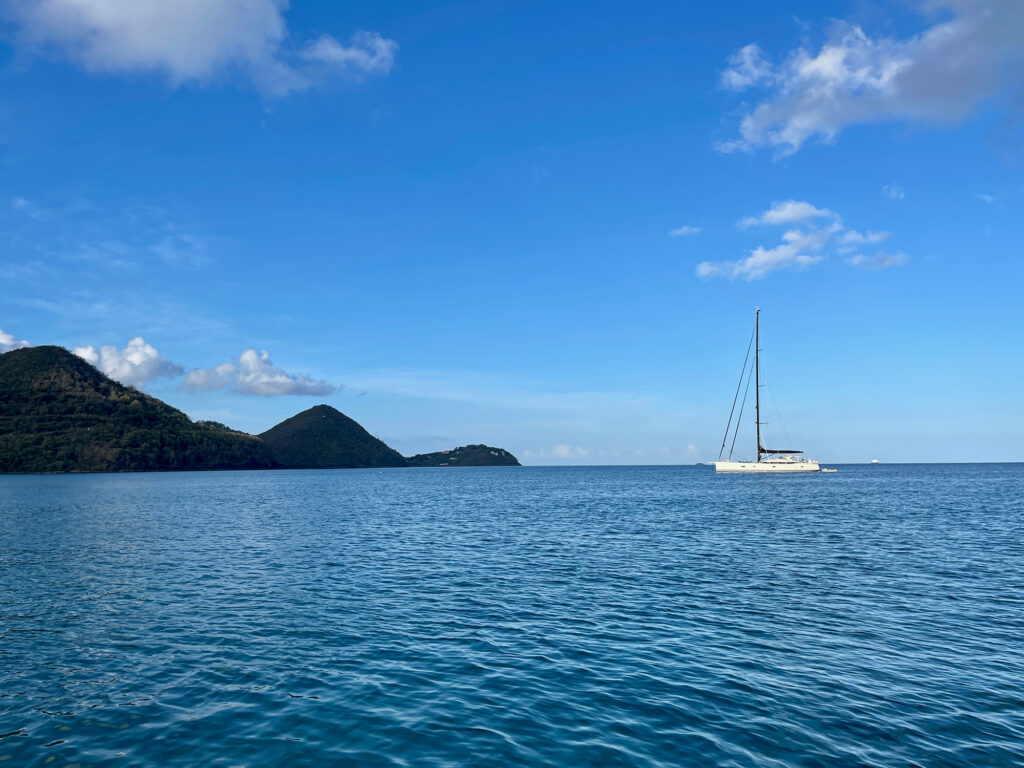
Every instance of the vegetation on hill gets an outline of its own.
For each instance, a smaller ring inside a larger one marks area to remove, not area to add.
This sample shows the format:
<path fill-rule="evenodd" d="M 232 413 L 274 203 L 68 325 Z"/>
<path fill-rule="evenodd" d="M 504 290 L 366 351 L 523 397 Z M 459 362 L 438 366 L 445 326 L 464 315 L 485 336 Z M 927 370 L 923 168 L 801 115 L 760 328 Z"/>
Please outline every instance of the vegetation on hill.
<path fill-rule="evenodd" d="M 289 418 L 258 436 L 272 451 L 277 461 L 283 466 L 291 468 L 347 468 L 370 467 L 403 467 L 407 465 L 405 458 L 368 432 L 356 422 L 330 406 L 318 405 Z"/>
<path fill-rule="evenodd" d="M 416 455 L 407 459 L 409 466 L 422 467 L 461 466 L 521 466 L 515 456 L 506 450 L 479 444 L 473 444 L 446 451 Z"/>
<path fill-rule="evenodd" d="M 0 355 L 0 472 L 102 472 L 107 471 L 266 468 L 276 465 L 269 451 L 257 438 L 226 429 L 214 423 L 193 423 L 185 414 L 155 398 L 111 380 L 87 362 L 58 346 L 41 346 L 14 350 Z"/>
<path fill-rule="evenodd" d="M 212 420 L 196 420 L 194 424 L 200 426 L 234 434 L 247 435 L 248 433 L 232 428 L 220 422 Z"/>
<path fill-rule="evenodd" d="M 295 415 L 257 437 L 230 428 L 216 421 L 191 421 L 186 414 L 134 388 L 115 382 L 84 360 L 60 347 L 42 346 L 14 350 L 0 355 L 0 473 L 67 472 L 115 472 L 119 471 L 290 468 L 315 468 L 520 465 L 508 451 L 483 445 L 470 445 L 447 451 L 420 455 L 407 459 L 368 432 L 356 422 L 328 405 L 319 405 Z"/>

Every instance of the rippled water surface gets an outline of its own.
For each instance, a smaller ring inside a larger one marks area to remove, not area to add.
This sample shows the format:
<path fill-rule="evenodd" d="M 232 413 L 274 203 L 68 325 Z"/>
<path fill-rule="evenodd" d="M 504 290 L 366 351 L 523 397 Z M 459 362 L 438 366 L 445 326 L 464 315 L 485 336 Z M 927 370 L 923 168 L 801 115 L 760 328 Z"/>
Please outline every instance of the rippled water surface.
<path fill-rule="evenodd" d="M 117 765 L 147 766 L 329 764 L 396 766 L 556 765 L 561 766 L 1007 766 L 1024 764 L 1024 465 L 843 466 L 838 474 L 801 477 L 717 477 L 707 468 L 533 468 L 372 470 L 0 477 L 0 766 Z"/>

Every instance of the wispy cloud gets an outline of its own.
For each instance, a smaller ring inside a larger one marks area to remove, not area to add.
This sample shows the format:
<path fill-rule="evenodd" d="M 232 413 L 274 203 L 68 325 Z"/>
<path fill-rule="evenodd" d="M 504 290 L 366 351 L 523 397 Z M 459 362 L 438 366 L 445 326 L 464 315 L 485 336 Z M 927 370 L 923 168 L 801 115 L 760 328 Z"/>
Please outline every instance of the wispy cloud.
<path fill-rule="evenodd" d="M 140 281 L 132 281 L 120 290 L 113 290 L 102 284 L 81 286 L 74 283 L 82 279 L 76 274 L 74 281 L 62 278 L 60 273 L 44 272 L 24 279 L 26 286 L 9 300 L 14 305 L 48 313 L 64 327 L 73 329 L 77 342 L 122 335 L 125 328 L 145 337 L 184 340 L 199 338 L 228 342 L 238 338 L 240 332 L 233 321 L 222 314 L 216 306 L 184 303 L 168 296 L 168 292 Z"/>
<path fill-rule="evenodd" d="M 903 200 L 905 197 L 905 191 L 899 184 L 894 183 L 883 186 L 882 191 L 884 196 L 891 200 Z"/>
<path fill-rule="evenodd" d="M 855 230 L 846 230 L 838 238 L 839 243 L 846 245 L 876 244 L 885 240 L 891 236 L 891 232 L 879 231 L 869 231 L 862 233 Z"/>
<path fill-rule="evenodd" d="M 329 35 L 324 35 L 308 45 L 300 54 L 303 59 L 342 69 L 352 69 L 368 74 L 387 74 L 392 69 L 398 46 L 395 41 L 387 39 L 376 33 L 360 30 L 353 35 L 348 46 L 342 44 Z"/>
<path fill-rule="evenodd" d="M 45 253 L 50 260 L 80 261 L 119 271 L 147 267 L 157 261 L 177 268 L 194 268 L 207 265 L 214 260 L 217 249 L 228 242 L 196 231 L 187 212 L 170 210 L 133 200 L 105 205 L 85 205 L 80 201 L 42 205 L 23 197 L 14 197 L 10 206 L 21 216 L 11 221 L 4 234 L 15 244 L 39 253 Z"/>
<path fill-rule="evenodd" d="M 506 376 L 486 374 L 467 370 L 451 371 L 411 370 L 378 370 L 350 373 L 345 378 L 347 389 L 356 392 L 367 392 L 500 408 L 508 408 L 544 412 L 558 411 L 568 414 L 587 413 L 631 408 L 648 402 L 645 398 L 617 392 L 569 390 L 558 389 L 541 382 L 512 381 Z"/>
<path fill-rule="evenodd" d="M 701 232 L 701 228 L 697 226 L 686 225 L 670 230 L 668 234 L 671 237 L 675 237 L 695 235 Z"/>
<path fill-rule="evenodd" d="M 870 270 L 880 270 L 903 265 L 907 262 L 906 254 L 900 253 L 887 254 L 889 253 L 878 252 L 874 257 L 867 257 L 861 254 L 857 254 L 848 259 L 848 263 L 852 266 Z"/>
<path fill-rule="evenodd" d="M 486 442 L 508 448 L 525 463 L 663 463 L 677 460 L 661 453 L 660 446 L 670 444 L 693 425 L 694 413 L 647 391 L 588 390 L 568 383 L 525 377 L 509 371 L 391 369 L 374 371 L 345 371 L 343 376 L 349 395 L 365 394 L 368 399 L 353 407 L 382 409 L 396 413 L 393 423 L 380 429 L 385 434 L 409 434 L 409 414 L 446 413 L 445 423 L 462 427 L 449 438 L 433 440 L 431 444 L 407 445 L 414 452 L 447 448 L 467 442 Z M 426 421 L 418 428 L 422 434 L 435 434 Z M 558 457 L 557 453 L 568 453 L 575 458 Z"/>
<path fill-rule="evenodd" d="M 995 203 L 996 199 L 993 195 L 981 193 L 978 193 L 973 196 L 979 201 L 990 204 Z"/>
<path fill-rule="evenodd" d="M 953 121 L 964 118 L 989 96 L 1024 85 L 1024 4 L 1016 0 L 932 0 L 921 5 L 929 11 L 942 13 L 947 19 L 930 25 L 919 34 L 907 38 L 872 37 L 858 26 L 843 22 L 835 23 L 825 44 L 815 51 L 800 46 L 783 57 L 780 65 L 771 63 L 756 44 L 746 45 L 730 58 L 720 81 L 731 90 L 763 89 L 763 99 L 741 119 L 739 138 L 718 144 L 719 149 L 726 152 L 772 146 L 784 155 L 797 151 L 812 136 L 831 143 L 847 126 L 890 120 Z"/>
<path fill-rule="evenodd" d="M 393 66 L 398 44 L 374 32 L 356 31 L 346 44 L 327 34 L 294 49 L 284 16 L 288 4 L 279 0 L 205 0 L 196 3 L 177 0 L 133 0 L 124 3 L 105 0 L 40 0 L 8 4 L 9 14 L 20 27 L 23 44 L 56 52 L 97 72 L 153 72 L 162 74 L 174 85 L 208 82 L 233 72 L 241 72 L 267 94 L 282 95 L 342 77 L 388 74 Z"/>
<path fill-rule="evenodd" d="M 571 443 L 560 443 L 555 445 L 523 449 L 519 456 L 526 464 L 542 464 L 546 463 L 561 464 L 635 463 L 639 461 L 662 464 L 691 463 L 702 453 L 696 444 L 690 443 L 683 446 L 649 444 L 641 446 L 633 445 L 623 445 L 612 448 L 587 448 Z"/>
<path fill-rule="evenodd" d="M 36 221 L 43 222 L 50 218 L 50 211 L 47 210 L 37 205 L 29 199 L 22 197 L 14 197 L 11 201 L 11 206 L 13 210 Z"/>
<path fill-rule="evenodd" d="M 209 369 L 197 368 L 190 371 L 183 382 L 183 387 L 191 393 L 205 392 L 225 389 L 239 394 L 263 396 L 300 395 L 330 395 L 339 389 L 326 381 L 313 379 L 305 374 L 290 374 L 273 364 L 266 351 L 257 352 L 251 349 L 243 352 L 237 361 L 228 362 Z"/>
<path fill-rule="evenodd" d="M 591 454 L 590 450 L 577 445 L 575 446 L 568 444 L 557 444 L 550 447 L 544 447 L 537 449 L 527 449 L 522 452 L 525 459 L 540 459 L 551 458 L 561 460 L 567 460 L 587 458 Z"/>
<path fill-rule="evenodd" d="M 52 269 L 45 263 L 37 259 L 32 259 L 27 261 L 17 262 L 0 263 L 0 278 L 12 281 L 24 281 L 34 279 L 39 279 L 40 276 L 51 273 Z"/>
<path fill-rule="evenodd" d="M 167 221 L 154 236 L 152 241 L 146 246 L 151 253 L 157 256 L 160 260 L 169 265 L 183 267 L 200 267 L 209 264 L 211 260 L 209 253 L 213 238 L 203 237 L 187 231 L 175 223 Z"/>
<path fill-rule="evenodd" d="M 173 378 L 185 372 L 183 367 L 168 360 L 159 353 L 156 348 L 149 344 L 140 336 L 130 340 L 124 348 L 120 350 L 113 346 L 104 346 L 97 348 L 92 346 L 74 347 L 73 352 L 96 367 L 109 377 L 128 385 L 140 385 L 158 378 Z"/>

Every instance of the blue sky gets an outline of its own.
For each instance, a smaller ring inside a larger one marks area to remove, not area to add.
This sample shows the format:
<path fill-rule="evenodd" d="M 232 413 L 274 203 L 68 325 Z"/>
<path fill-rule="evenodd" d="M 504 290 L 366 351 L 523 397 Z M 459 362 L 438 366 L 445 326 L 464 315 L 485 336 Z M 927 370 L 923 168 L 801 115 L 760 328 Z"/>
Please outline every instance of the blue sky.
<path fill-rule="evenodd" d="M 0 349 L 26 344 L 61 344 L 191 414 L 257 433 L 319 401 L 334 405 L 406 454 L 480 441 L 506 447 L 527 463 L 684 463 L 716 456 L 757 305 L 762 306 L 769 428 L 824 461 L 1024 460 L 1020 319 L 1024 225 L 1024 7 L 1014 0 L 788 3 L 293 2 L 216 0 L 185 10 L 171 0 L 44 0 L 0 3 Z"/>

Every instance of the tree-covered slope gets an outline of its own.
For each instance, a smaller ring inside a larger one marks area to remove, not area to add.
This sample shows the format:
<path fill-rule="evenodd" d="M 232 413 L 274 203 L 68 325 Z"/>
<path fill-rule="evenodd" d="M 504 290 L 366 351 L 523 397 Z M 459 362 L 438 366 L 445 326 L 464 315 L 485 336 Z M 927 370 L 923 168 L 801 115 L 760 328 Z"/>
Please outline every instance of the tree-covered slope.
<path fill-rule="evenodd" d="M 281 465 L 291 468 L 347 468 L 370 467 L 406 467 L 406 460 L 397 452 L 370 434 L 356 422 L 330 406 L 318 405 L 289 418 L 259 436 L 272 451 L 275 458 Z"/>
<path fill-rule="evenodd" d="M 269 451 L 257 438 L 206 423 L 193 423 L 185 414 L 155 398 L 111 380 L 87 362 L 60 347 L 42 346 L 14 350 L 0 355 L 0 472 L 101 472 L 105 471 L 261 468 L 275 466 Z"/>
<path fill-rule="evenodd" d="M 421 454 L 408 458 L 408 465 L 420 467 L 459 466 L 521 466 L 515 456 L 506 450 L 479 444 L 475 444 L 456 448 L 449 451 Z"/>

